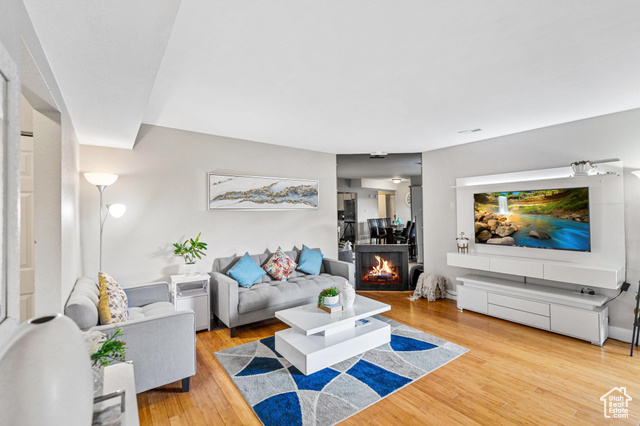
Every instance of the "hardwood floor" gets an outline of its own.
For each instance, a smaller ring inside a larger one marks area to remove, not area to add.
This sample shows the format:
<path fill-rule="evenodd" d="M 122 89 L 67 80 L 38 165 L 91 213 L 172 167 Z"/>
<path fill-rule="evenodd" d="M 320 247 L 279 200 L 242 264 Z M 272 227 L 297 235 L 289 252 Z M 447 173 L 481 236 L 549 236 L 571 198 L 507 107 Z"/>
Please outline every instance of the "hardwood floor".
<path fill-rule="evenodd" d="M 614 387 L 624 386 L 633 400 L 629 402 L 630 418 L 616 422 L 638 424 L 640 416 L 640 356 L 629 357 L 629 344 L 609 339 L 601 348 L 582 341 L 523 326 L 467 311 L 459 313 L 453 300 L 409 302 L 407 293 L 358 292 L 363 295 L 391 304 L 392 310 L 384 316 L 469 348 L 469 352 L 343 422 L 342 426 L 368 424 L 382 426 L 420 424 L 576 424 L 608 424 L 613 420 L 604 418 L 603 402 L 598 399 Z M 140 394 L 138 400 L 141 425 L 260 425 L 259 421 L 214 356 L 213 352 L 270 336 L 287 326 L 275 319 L 238 328 L 238 337 L 231 339 L 227 328 L 197 333 L 197 374 L 193 379 L 190 393 L 180 393 L 180 382 Z"/>

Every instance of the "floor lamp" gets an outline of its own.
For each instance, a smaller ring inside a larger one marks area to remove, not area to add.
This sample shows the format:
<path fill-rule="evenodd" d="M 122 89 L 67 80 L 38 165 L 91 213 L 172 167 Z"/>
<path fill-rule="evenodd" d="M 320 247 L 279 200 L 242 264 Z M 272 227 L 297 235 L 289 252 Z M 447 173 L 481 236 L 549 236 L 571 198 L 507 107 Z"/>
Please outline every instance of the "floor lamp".
<path fill-rule="evenodd" d="M 114 204 L 108 204 L 106 207 L 107 211 L 102 216 L 103 206 L 103 192 L 106 187 L 112 185 L 118 179 L 118 175 L 102 173 L 84 173 L 84 176 L 87 181 L 97 187 L 100 193 L 100 208 L 99 212 L 100 226 L 100 244 L 99 267 L 99 271 L 102 272 L 102 247 L 104 223 L 105 223 L 106 219 L 109 214 L 115 218 L 121 217 L 126 212 L 126 205 L 118 203 Z"/>

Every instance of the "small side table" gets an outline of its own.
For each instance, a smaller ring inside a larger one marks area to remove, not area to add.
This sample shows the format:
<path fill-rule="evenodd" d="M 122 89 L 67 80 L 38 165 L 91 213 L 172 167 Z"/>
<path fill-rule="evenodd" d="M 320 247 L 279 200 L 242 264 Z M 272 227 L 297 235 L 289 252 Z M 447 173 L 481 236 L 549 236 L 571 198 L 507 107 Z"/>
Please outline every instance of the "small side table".
<path fill-rule="evenodd" d="M 211 317 L 210 310 L 210 293 L 209 289 L 210 277 L 208 274 L 200 274 L 193 275 L 171 275 L 171 290 L 173 302 L 176 310 L 182 310 L 189 309 L 194 311 L 196 315 L 196 331 L 205 330 L 210 330 Z"/>
<path fill-rule="evenodd" d="M 101 425 L 103 420 L 110 424 L 115 420 L 109 414 L 117 416 L 118 412 L 120 413 L 120 424 L 124 426 L 139 426 L 139 422 L 133 363 L 129 361 L 104 367 L 104 383 L 102 392 L 94 397 L 94 425 Z M 106 418 L 96 417 L 96 413 L 105 409 L 114 401 L 118 403 L 113 412 L 103 416 Z"/>

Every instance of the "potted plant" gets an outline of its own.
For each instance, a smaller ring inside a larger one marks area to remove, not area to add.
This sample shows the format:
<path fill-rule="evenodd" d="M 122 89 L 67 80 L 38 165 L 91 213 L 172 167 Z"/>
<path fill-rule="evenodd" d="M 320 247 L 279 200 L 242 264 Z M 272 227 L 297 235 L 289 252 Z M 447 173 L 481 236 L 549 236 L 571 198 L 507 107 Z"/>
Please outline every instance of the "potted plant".
<path fill-rule="evenodd" d="M 122 333 L 122 329 L 118 328 L 108 339 L 102 332 L 96 330 L 83 333 L 84 340 L 92 363 L 92 370 L 94 382 L 94 394 L 102 387 L 104 379 L 104 367 L 109 365 L 114 361 L 125 362 L 126 350 L 125 345 L 127 344 L 119 338 Z"/>
<path fill-rule="evenodd" d="M 324 290 L 319 294 L 318 301 L 318 306 L 324 306 L 337 304 L 339 301 L 339 291 L 335 285 L 331 287 Z"/>
<path fill-rule="evenodd" d="M 595 164 L 588 160 L 582 160 L 571 163 L 571 166 L 574 172 L 574 176 L 587 176 L 592 169 L 595 168 Z"/>
<path fill-rule="evenodd" d="M 201 233 L 199 233 L 195 239 L 189 239 L 181 243 L 175 243 L 173 244 L 175 248 L 174 253 L 176 255 L 183 256 L 187 270 L 187 275 L 193 275 L 195 270 L 195 265 L 196 259 L 202 259 L 202 256 L 206 256 L 204 252 L 207 250 L 207 244 L 199 240 Z"/>

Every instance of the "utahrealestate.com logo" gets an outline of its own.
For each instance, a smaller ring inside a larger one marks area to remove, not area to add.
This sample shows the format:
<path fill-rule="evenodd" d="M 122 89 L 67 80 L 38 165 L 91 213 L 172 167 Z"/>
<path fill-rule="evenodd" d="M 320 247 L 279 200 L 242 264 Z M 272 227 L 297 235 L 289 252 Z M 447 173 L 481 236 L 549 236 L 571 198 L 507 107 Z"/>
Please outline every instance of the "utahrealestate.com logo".
<path fill-rule="evenodd" d="M 629 418 L 628 402 L 633 399 L 627 395 L 626 387 L 615 387 L 603 395 L 600 399 L 604 404 L 604 417 L 609 418 L 624 419 Z"/>

